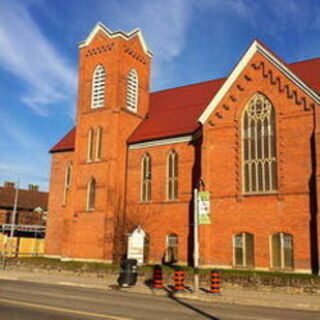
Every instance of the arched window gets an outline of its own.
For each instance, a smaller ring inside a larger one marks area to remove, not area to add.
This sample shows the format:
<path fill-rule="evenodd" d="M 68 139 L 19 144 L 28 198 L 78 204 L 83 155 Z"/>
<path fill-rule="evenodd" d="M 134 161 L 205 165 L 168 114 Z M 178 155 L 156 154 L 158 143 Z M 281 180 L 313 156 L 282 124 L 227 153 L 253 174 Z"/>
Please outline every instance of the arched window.
<path fill-rule="evenodd" d="M 87 211 L 91 211 L 95 209 L 96 190 L 96 182 L 94 178 L 91 178 L 88 183 L 87 190 Z"/>
<path fill-rule="evenodd" d="M 265 193 L 277 191 L 277 170 L 276 147 L 275 109 L 267 97 L 257 92 L 251 100 L 250 100 L 243 113 L 242 120 L 242 136 L 243 158 L 243 189 L 245 193 Z"/>
<path fill-rule="evenodd" d="M 93 109 L 100 108 L 104 106 L 105 94 L 105 83 L 106 73 L 105 69 L 102 65 L 98 65 L 95 69 L 93 75 L 92 80 L 92 84 L 91 105 L 91 109 Z"/>
<path fill-rule="evenodd" d="M 152 176 L 151 169 L 152 171 L 151 162 L 151 158 L 149 154 L 145 154 L 143 158 L 142 157 L 141 170 L 142 175 L 141 180 L 142 178 L 141 185 L 141 201 L 146 202 L 151 200 L 151 182 Z"/>
<path fill-rule="evenodd" d="M 178 199 L 178 156 L 177 154 L 174 150 L 170 151 L 170 152 L 168 156 L 167 169 L 167 196 L 168 200 L 174 200 Z"/>
<path fill-rule="evenodd" d="M 129 73 L 128 72 L 127 87 L 127 109 L 134 112 L 137 112 L 138 97 L 139 85 L 139 81 L 137 72 L 135 69 L 131 69 Z"/>
<path fill-rule="evenodd" d="M 87 161 L 89 162 L 93 161 L 93 157 L 94 141 L 94 132 L 93 128 L 90 128 L 88 132 L 87 149 Z"/>
<path fill-rule="evenodd" d="M 271 236 L 272 248 L 272 266 L 273 268 L 282 269 L 292 269 L 293 267 L 293 238 L 291 234 L 283 233 L 276 233 Z"/>
<path fill-rule="evenodd" d="M 95 153 L 95 160 L 99 161 L 100 159 L 101 161 L 102 149 L 102 133 L 103 131 L 101 127 L 99 127 L 96 129 L 96 133 L 95 148 L 96 146 Z"/>
<path fill-rule="evenodd" d="M 248 233 L 240 233 L 235 235 L 233 240 L 234 250 L 234 265 L 237 266 L 244 266 L 242 267 L 250 266 L 254 266 L 254 237 L 252 234 Z"/>
<path fill-rule="evenodd" d="M 173 233 L 172 234 L 168 234 L 166 238 L 166 246 L 165 259 L 165 263 L 170 264 L 172 264 L 178 262 L 178 235 Z"/>
<path fill-rule="evenodd" d="M 71 185 L 72 173 L 72 165 L 70 164 L 68 164 L 65 169 L 64 187 L 63 200 L 63 205 L 66 205 L 68 200 L 68 196 L 70 189 Z"/>

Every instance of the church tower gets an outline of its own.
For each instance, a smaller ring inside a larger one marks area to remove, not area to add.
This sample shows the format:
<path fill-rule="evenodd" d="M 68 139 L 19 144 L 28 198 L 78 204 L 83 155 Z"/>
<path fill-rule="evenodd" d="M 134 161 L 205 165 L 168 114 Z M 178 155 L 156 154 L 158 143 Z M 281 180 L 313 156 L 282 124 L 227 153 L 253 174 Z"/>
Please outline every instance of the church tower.
<path fill-rule="evenodd" d="M 126 178 L 127 152 L 127 139 L 147 115 L 149 103 L 149 89 L 150 67 L 152 54 L 147 48 L 140 29 L 127 33 L 120 31 L 112 32 L 102 24 L 98 22 L 85 41 L 79 43 L 79 83 L 76 125 L 76 132 L 73 170 L 74 186 L 72 206 L 67 223 L 69 230 L 67 234 L 69 245 L 63 247 L 63 255 L 68 257 L 112 260 L 114 252 L 114 235 L 118 219 L 124 214 L 124 198 Z"/>

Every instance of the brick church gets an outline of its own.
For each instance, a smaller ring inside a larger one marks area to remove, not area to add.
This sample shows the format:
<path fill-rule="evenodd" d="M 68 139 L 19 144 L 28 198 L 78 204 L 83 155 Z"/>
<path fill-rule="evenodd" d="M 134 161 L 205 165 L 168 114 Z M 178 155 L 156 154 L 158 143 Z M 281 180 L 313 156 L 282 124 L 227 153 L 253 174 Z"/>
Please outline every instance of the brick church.
<path fill-rule="evenodd" d="M 52 161 L 46 245 L 46 256 L 60 258 L 111 262 L 121 250 L 119 234 L 126 235 L 132 227 L 140 225 L 146 234 L 146 262 L 153 263 L 163 262 L 185 264 L 192 262 L 193 240 L 193 189 L 199 188 L 210 192 L 210 224 L 199 226 L 200 266 L 205 267 L 236 268 L 317 273 L 319 269 L 320 231 L 320 96 L 320 58 L 288 64 L 259 41 L 254 41 L 240 59 L 227 77 L 156 92 L 150 92 L 150 71 L 152 56 L 139 29 L 126 33 L 121 31 L 113 32 L 99 22 L 85 40 L 79 44 L 79 85 L 77 105 L 76 126 L 51 149 Z"/>

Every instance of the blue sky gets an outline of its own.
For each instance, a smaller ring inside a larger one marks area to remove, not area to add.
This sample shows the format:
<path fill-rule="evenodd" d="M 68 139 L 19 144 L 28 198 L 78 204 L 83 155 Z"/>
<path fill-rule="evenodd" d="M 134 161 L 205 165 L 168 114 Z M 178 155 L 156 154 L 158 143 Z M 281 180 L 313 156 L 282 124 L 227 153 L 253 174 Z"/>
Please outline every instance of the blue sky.
<path fill-rule="evenodd" d="M 0 127 L 0 185 L 3 180 L 19 181 L 22 186 L 32 183 L 39 184 L 42 189 L 47 189 L 49 181 L 50 157 L 47 150 L 72 127 L 74 119 L 77 84 L 77 43 L 85 38 L 97 21 L 101 21 L 112 30 L 121 29 L 127 32 L 137 27 L 141 28 L 149 47 L 154 53 L 152 69 L 152 91 L 226 76 L 254 38 L 258 38 L 267 44 L 270 48 L 287 62 L 302 60 L 320 56 L 320 0 L 106 0 L 0 0 L 0 116 L 2 121 Z"/>

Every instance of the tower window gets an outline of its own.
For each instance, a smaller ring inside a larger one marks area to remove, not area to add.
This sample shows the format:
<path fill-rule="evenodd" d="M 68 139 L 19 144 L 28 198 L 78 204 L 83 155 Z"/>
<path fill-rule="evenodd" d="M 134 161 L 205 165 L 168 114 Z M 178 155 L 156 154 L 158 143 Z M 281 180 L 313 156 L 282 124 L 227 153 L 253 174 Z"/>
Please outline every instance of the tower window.
<path fill-rule="evenodd" d="M 101 127 L 98 127 L 96 130 L 96 141 L 95 160 L 97 161 L 101 160 L 102 152 L 102 135 L 103 131 Z"/>
<path fill-rule="evenodd" d="M 93 128 L 90 128 L 88 132 L 87 149 L 87 160 L 88 162 L 92 162 L 93 161 L 94 145 L 94 132 Z"/>
<path fill-rule="evenodd" d="M 91 109 L 93 109 L 100 108 L 104 106 L 105 98 L 105 83 L 106 73 L 105 69 L 102 65 L 98 65 L 95 70 L 93 74 L 92 81 L 92 86 L 91 105 Z"/>
<path fill-rule="evenodd" d="M 128 72 L 127 87 L 127 109 L 134 112 L 137 112 L 138 99 L 139 83 L 137 71 L 135 69 L 131 69 L 129 73 Z"/>

